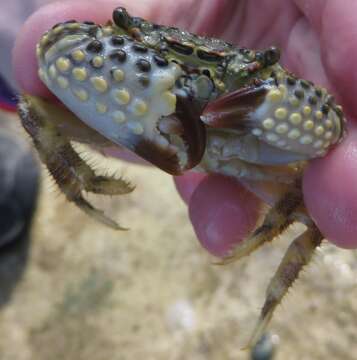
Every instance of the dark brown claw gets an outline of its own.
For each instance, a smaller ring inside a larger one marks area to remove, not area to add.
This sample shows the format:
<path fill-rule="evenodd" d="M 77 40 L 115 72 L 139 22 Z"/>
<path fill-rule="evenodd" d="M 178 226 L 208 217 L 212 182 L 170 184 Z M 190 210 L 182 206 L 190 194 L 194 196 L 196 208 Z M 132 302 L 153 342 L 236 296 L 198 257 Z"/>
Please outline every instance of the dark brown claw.
<path fill-rule="evenodd" d="M 205 126 L 200 119 L 201 107 L 197 102 L 193 101 L 186 96 L 181 95 L 177 95 L 176 112 L 172 115 L 162 118 L 160 122 L 171 121 L 177 126 L 165 135 L 169 138 L 180 138 L 182 143 L 174 148 L 171 146 L 163 147 L 151 140 L 140 136 L 132 141 L 136 144 L 134 148 L 135 153 L 171 175 L 180 175 L 185 171 L 192 168 L 198 164 L 201 160 L 205 150 L 206 140 L 206 133 Z"/>
<path fill-rule="evenodd" d="M 176 117 L 181 121 L 184 131 L 182 136 L 186 145 L 189 159 L 185 170 L 189 169 L 197 165 L 201 160 L 205 150 L 206 140 L 206 131 L 205 126 L 202 122 L 200 118 L 201 112 L 201 107 L 196 103 L 190 100 L 185 97 L 177 95 L 177 100 Z"/>
<path fill-rule="evenodd" d="M 211 102 L 207 105 L 200 119 L 208 126 L 218 128 L 226 128 L 242 130 L 247 127 L 247 123 L 244 121 L 249 119 L 249 115 L 264 101 L 268 91 L 265 85 L 251 85 L 226 94 Z"/>

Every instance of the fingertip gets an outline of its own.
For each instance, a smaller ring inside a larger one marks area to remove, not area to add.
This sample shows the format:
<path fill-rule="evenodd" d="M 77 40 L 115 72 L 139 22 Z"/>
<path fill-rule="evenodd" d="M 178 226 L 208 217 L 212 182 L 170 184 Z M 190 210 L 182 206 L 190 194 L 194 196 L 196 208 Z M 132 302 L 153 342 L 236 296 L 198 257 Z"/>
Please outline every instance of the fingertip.
<path fill-rule="evenodd" d="M 356 220 L 357 206 L 357 126 L 350 126 L 348 137 L 324 158 L 314 161 L 307 169 L 305 173 L 303 185 L 305 202 L 308 210 L 316 224 L 327 240 L 342 248 L 351 249 L 357 249 L 357 224 Z"/>
<path fill-rule="evenodd" d="M 197 187 L 192 196 L 189 205 L 189 213 L 194 229 L 201 244 L 208 252 L 217 257 L 223 257 L 227 255 L 234 246 L 243 240 L 250 231 L 255 227 L 259 214 L 260 202 L 254 195 L 243 188 L 238 182 L 233 179 L 216 175 L 211 175 L 202 180 Z"/>
<path fill-rule="evenodd" d="M 44 32 L 53 25 L 50 17 L 44 15 L 48 13 L 48 8 L 52 9 L 58 4 L 56 3 L 41 8 L 28 18 L 20 30 L 15 43 L 12 53 L 12 61 L 13 75 L 20 88 L 25 92 L 35 95 L 43 95 L 48 94 L 48 91 L 44 85 L 40 80 L 37 73 L 38 66 L 35 52 L 37 43 Z"/>
<path fill-rule="evenodd" d="M 357 108 L 355 99 L 355 95 L 357 91 L 357 76 L 353 70 L 357 59 L 357 46 L 355 41 L 357 34 L 357 2 L 354 0 L 336 1 L 316 0 L 294 0 L 299 8 L 310 21 L 319 37 L 319 44 L 315 47 L 316 51 L 321 50 L 321 60 L 324 65 L 324 69 L 333 88 L 337 90 L 339 97 L 343 104 L 353 115 L 357 114 Z"/>
<path fill-rule="evenodd" d="M 193 172 L 188 172 L 181 176 L 174 177 L 175 184 L 178 192 L 183 200 L 188 205 L 193 194 L 197 187 L 207 175 L 205 174 Z"/>

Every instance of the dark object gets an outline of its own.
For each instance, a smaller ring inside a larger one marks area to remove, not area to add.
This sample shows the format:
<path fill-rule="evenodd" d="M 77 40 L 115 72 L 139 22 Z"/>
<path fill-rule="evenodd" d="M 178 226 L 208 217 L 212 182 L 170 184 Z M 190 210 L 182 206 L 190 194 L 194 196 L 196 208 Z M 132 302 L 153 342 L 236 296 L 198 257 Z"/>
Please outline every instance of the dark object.
<path fill-rule="evenodd" d="M 10 299 L 13 291 L 17 283 L 21 278 L 26 267 L 30 243 L 29 230 L 31 226 L 32 219 L 36 204 L 39 184 L 39 168 L 33 156 L 23 138 L 17 136 L 15 132 L 10 129 L 11 125 L 11 120 L 5 120 L 0 118 L 0 306 L 5 305 Z"/>
<path fill-rule="evenodd" d="M 124 45 L 125 41 L 125 40 L 122 36 L 114 35 L 111 40 L 111 43 L 115 46 Z"/>
<path fill-rule="evenodd" d="M 116 60 L 120 63 L 124 63 L 126 61 L 127 55 L 125 51 L 123 50 L 119 50 L 115 51 L 109 55 L 111 59 L 115 59 Z"/>
<path fill-rule="evenodd" d="M 136 63 L 137 66 L 140 71 L 145 72 L 149 72 L 151 70 L 151 66 L 150 62 L 144 59 L 139 59 Z"/>
<path fill-rule="evenodd" d="M 14 93 L 10 87 L 0 75 L 0 109 L 2 109 L 8 111 L 16 111 L 16 97 Z"/>
<path fill-rule="evenodd" d="M 18 239 L 25 230 L 28 224 L 30 223 L 35 206 L 38 190 L 39 174 L 39 170 L 32 154 L 24 143 L 22 139 L 18 139 L 14 133 L 4 128 L 0 127 L 0 250 Z"/>
<path fill-rule="evenodd" d="M 98 40 L 93 40 L 93 41 L 89 43 L 87 47 L 87 51 L 94 53 L 98 53 L 102 51 L 103 49 L 103 44 Z"/>
<path fill-rule="evenodd" d="M 275 346 L 277 346 L 273 343 L 271 335 L 266 334 L 261 337 L 261 338 L 251 351 L 251 360 L 271 360 L 274 358 L 275 350 Z"/>
<path fill-rule="evenodd" d="M 158 55 L 154 55 L 154 59 L 157 65 L 161 67 L 169 66 L 168 65 L 168 61 L 164 58 Z"/>

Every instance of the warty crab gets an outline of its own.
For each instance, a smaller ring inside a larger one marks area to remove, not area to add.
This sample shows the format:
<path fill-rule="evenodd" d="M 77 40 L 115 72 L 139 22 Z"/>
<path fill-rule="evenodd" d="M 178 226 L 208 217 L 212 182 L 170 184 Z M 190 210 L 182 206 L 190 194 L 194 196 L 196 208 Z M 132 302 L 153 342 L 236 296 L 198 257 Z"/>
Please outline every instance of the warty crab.
<path fill-rule="evenodd" d="M 130 16 L 125 9 L 119 7 L 113 11 L 113 20 L 102 26 L 91 22 L 68 21 L 56 25 L 43 35 L 36 49 L 39 66 L 39 77 L 66 107 L 57 105 L 44 99 L 25 94 L 21 96 L 18 109 L 24 127 L 32 138 L 42 160 L 67 198 L 88 214 L 115 229 L 124 229 L 84 199 L 82 191 L 112 195 L 129 193 L 134 189 L 126 180 L 96 175 L 93 169 L 80 157 L 71 144 L 72 140 L 93 145 L 99 149 L 114 144 L 128 149 L 170 174 L 179 175 L 189 170 L 220 174 L 236 178 L 251 191 L 270 198 L 271 207 L 253 232 L 233 250 L 223 263 L 238 259 L 249 254 L 263 244 L 271 241 L 295 221 L 303 222 L 307 229 L 292 242 L 268 287 L 260 318 L 250 342 L 254 344 L 265 329 L 275 309 L 322 241 L 323 236 L 310 217 L 304 205 L 301 184 L 302 175 L 309 160 L 323 156 L 344 137 L 345 121 L 341 108 L 326 90 L 291 74 L 279 64 L 280 51 L 274 47 L 261 51 L 238 47 L 217 39 L 201 37 L 176 28 L 157 25 L 140 18 Z"/>

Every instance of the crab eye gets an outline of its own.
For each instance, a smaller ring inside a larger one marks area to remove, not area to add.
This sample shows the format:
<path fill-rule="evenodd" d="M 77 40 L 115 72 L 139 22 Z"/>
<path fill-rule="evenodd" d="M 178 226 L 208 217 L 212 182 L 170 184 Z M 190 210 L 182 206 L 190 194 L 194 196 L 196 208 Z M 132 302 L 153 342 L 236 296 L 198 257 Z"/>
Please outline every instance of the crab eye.
<path fill-rule="evenodd" d="M 276 47 L 271 47 L 265 51 L 264 54 L 265 65 L 270 66 L 271 66 L 277 63 L 280 59 L 280 50 Z"/>
<path fill-rule="evenodd" d="M 117 7 L 113 12 L 112 17 L 115 25 L 122 28 L 126 30 L 130 28 L 132 24 L 132 19 L 130 15 L 128 13 L 125 8 L 121 7 Z"/>
<path fill-rule="evenodd" d="M 270 48 L 264 51 L 257 51 L 255 54 L 255 60 L 259 62 L 263 67 L 271 66 L 277 63 L 280 59 L 280 50 L 276 47 L 270 47 Z"/>

